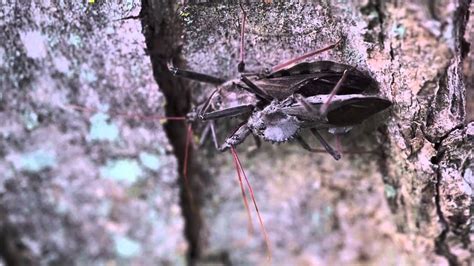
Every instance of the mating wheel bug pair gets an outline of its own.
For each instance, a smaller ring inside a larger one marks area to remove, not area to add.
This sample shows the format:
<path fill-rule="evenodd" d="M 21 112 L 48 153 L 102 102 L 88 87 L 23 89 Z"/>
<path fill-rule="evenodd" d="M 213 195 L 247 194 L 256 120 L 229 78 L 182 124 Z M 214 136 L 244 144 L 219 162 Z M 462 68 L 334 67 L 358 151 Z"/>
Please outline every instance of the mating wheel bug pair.
<path fill-rule="evenodd" d="M 321 142 L 333 157 L 339 158 L 340 154 L 331 147 L 319 134 L 318 130 L 329 129 L 336 131 L 341 131 L 358 124 L 371 115 L 386 108 L 391 103 L 376 94 L 377 89 L 374 80 L 369 76 L 351 66 L 328 61 L 318 61 L 295 64 L 316 54 L 333 48 L 340 43 L 337 43 L 276 66 L 269 70 L 255 73 L 245 73 L 244 54 L 244 37 L 246 16 L 244 11 L 241 32 L 240 62 L 238 68 L 241 74 L 239 78 L 228 81 L 207 75 L 178 69 L 170 67 L 171 71 L 178 76 L 186 77 L 218 86 L 210 95 L 205 102 L 187 115 L 188 121 L 197 120 L 208 121 L 210 131 L 215 132 L 213 122 L 222 118 L 239 117 L 244 121 L 223 144 L 218 145 L 217 138 L 213 138 L 217 148 L 221 150 L 230 149 L 236 166 L 243 194 L 242 180 L 245 179 L 253 199 L 253 194 L 234 147 L 243 142 L 247 136 L 253 135 L 271 142 L 282 142 L 292 139 L 297 140 L 305 148 L 314 152 L 298 133 L 301 129 L 308 128 Z M 187 147 L 192 137 L 188 134 Z M 185 162 L 188 154 L 186 151 Z M 188 133 L 192 131 L 188 128 Z"/>
<path fill-rule="evenodd" d="M 278 143 L 294 139 L 305 149 L 311 151 L 320 151 L 311 148 L 300 135 L 299 131 L 304 128 L 309 128 L 315 137 L 321 142 L 325 149 L 329 153 L 337 160 L 341 157 L 340 153 L 331 147 L 317 131 L 321 129 L 330 129 L 330 132 L 346 132 L 353 126 L 359 124 L 370 116 L 383 110 L 391 105 L 390 101 L 377 95 L 377 87 L 375 82 L 371 77 L 351 66 L 330 61 L 318 61 L 295 64 L 300 61 L 337 46 L 340 42 L 310 53 L 263 71 L 255 73 L 245 73 L 244 55 L 244 30 L 246 18 L 246 14 L 241 5 L 243 15 L 241 33 L 240 61 L 238 65 L 240 77 L 229 81 L 201 73 L 179 69 L 169 65 L 169 70 L 176 76 L 212 84 L 216 87 L 204 103 L 200 105 L 187 115 L 189 120 L 209 121 L 208 126 L 211 130 L 213 141 L 217 149 L 221 151 L 240 144 L 251 134 L 266 141 Z M 218 144 L 213 121 L 217 119 L 239 117 L 244 121 L 222 144 Z"/>
<path fill-rule="evenodd" d="M 245 205 L 248 211 L 248 205 L 242 183 L 243 176 L 245 178 L 253 200 L 253 193 L 234 148 L 251 135 L 269 142 L 278 143 L 294 139 L 304 148 L 312 152 L 321 151 L 313 148 L 300 136 L 300 130 L 307 128 L 322 144 L 326 151 L 336 159 L 341 157 L 340 152 L 336 150 L 320 135 L 319 130 L 328 130 L 335 133 L 346 132 L 353 126 L 361 123 L 370 116 L 387 108 L 391 105 L 390 101 L 378 95 L 376 82 L 371 77 L 352 66 L 329 61 L 317 61 L 302 63 L 298 62 L 337 46 L 340 42 L 302 56 L 276 66 L 268 70 L 253 73 L 245 71 L 244 56 L 244 42 L 246 14 L 241 5 L 242 13 L 240 52 L 240 60 L 238 65 L 239 77 L 228 81 L 224 79 L 201 73 L 180 69 L 169 64 L 168 68 L 175 76 L 211 84 L 216 86 L 204 102 L 186 115 L 189 121 L 203 121 L 208 122 L 207 128 L 212 134 L 212 138 L 216 148 L 221 151 L 231 150 L 237 170 Z M 219 144 L 215 133 L 214 122 L 225 118 L 239 118 L 242 122 L 223 143 Z M 266 240 L 267 238 L 263 223 L 257 209 L 257 213 Z"/>
<path fill-rule="evenodd" d="M 241 80 L 232 80 L 224 83 L 214 90 L 206 102 L 188 115 L 191 120 L 198 119 L 205 121 L 239 116 L 247 120 L 221 145 L 218 145 L 214 132 L 214 124 L 210 122 L 214 142 L 217 148 L 222 151 L 242 143 L 250 133 L 267 141 L 275 143 L 284 142 L 294 138 L 307 150 L 313 151 L 298 133 L 301 128 L 310 128 L 312 132 L 334 158 L 339 160 L 340 154 L 331 147 L 316 130 L 323 129 L 346 129 L 361 122 L 372 115 L 390 106 L 390 101 L 376 95 L 366 93 L 371 89 L 370 78 L 349 66 L 328 61 L 318 61 L 310 63 L 302 63 L 290 68 L 263 76 L 250 76 L 242 75 Z M 360 90 L 359 84 L 366 84 L 370 86 Z M 297 74 L 306 71 L 310 73 Z M 344 83 L 345 79 L 351 82 Z M 340 69 L 344 71 L 334 71 Z M 180 73 L 180 69 L 175 72 Z"/>

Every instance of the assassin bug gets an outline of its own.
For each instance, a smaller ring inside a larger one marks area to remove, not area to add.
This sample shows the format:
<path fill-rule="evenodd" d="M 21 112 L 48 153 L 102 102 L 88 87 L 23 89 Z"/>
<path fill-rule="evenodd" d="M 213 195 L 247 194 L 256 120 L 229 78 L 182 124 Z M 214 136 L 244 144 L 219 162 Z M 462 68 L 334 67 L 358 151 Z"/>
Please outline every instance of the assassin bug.
<path fill-rule="evenodd" d="M 264 71 L 253 73 L 245 72 L 244 55 L 244 38 L 246 18 L 246 14 L 241 4 L 242 14 L 240 54 L 240 60 L 238 66 L 240 77 L 229 81 L 205 74 L 176 68 L 171 64 L 167 67 L 176 76 L 211 84 L 216 86 L 204 103 L 200 105 L 187 115 L 188 121 L 208 121 L 207 129 L 211 130 L 213 142 L 219 151 L 231 150 L 237 171 L 245 205 L 248 211 L 248 205 L 242 183 L 242 175 L 245 179 L 251 194 L 268 248 L 267 236 L 253 196 L 253 192 L 247 179 L 235 149 L 250 134 L 272 142 L 283 142 L 294 138 L 306 149 L 313 152 L 319 151 L 310 147 L 299 134 L 299 130 L 303 128 L 309 128 L 315 137 L 321 142 L 325 149 L 329 153 L 336 159 L 340 159 L 340 153 L 332 148 L 319 133 L 319 129 L 328 129 L 333 132 L 343 132 L 360 123 L 370 116 L 388 107 L 391 103 L 382 97 L 378 96 L 376 82 L 369 76 L 351 66 L 329 61 L 317 61 L 306 63 L 296 63 L 337 46 L 340 41 L 322 49 L 304 55 Z M 243 121 L 239 126 L 220 146 L 215 135 L 214 121 L 223 118 L 239 117 Z"/>
<path fill-rule="evenodd" d="M 169 70 L 176 76 L 212 84 L 217 86 L 204 103 L 188 114 L 190 120 L 212 121 L 207 124 L 212 133 L 212 138 L 217 149 L 222 151 L 239 144 L 251 133 L 271 142 L 281 142 L 296 138 L 303 148 L 313 151 L 297 132 L 300 126 L 294 128 L 294 133 L 287 132 L 278 136 L 271 136 L 267 134 L 261 134 L 254 130 L 244 122 L 221 146 L 217 143 L 213 121 L 220 118 L 241 117 L 244 121 L 256 116 L 258 112 L 275 101 L 282 101 L 294 95 L 298 95 L 297 99 L 312 113 L 310 105 L 304 103 L 306 97 L 321 95 L 329 95 L 322 107 L 322 112 L 318 115 L 333 117 L 336 112 L 333 107 L 330 112 L 326 112 L 334 97 L 339 100 L 338 108 L 348 109 L 343 104 L 358 104 L 354 100 L 348 101 L 349 97 L 345 97 L 346 101 L 342 101 L 337 95 L 372 95 L 372 105 L 378 102 L 377 108 L 370 108 L 370 112 L 361 108 L 351 108 L 355 115 L 367 118 L 371 115 L 387 108 L 386 100 L 375 95 L 377 88 L 375 81 L 367 75 L 351 66 L 330 61 L 318 61 L 295 64 L 300 61 L 335 47 L 339 41 L 322 49 L 314 51 L 276 66 L 269 70 L 265 70 L 258 73 L 246 73 L 244 59 L 244 30 L 246 19 L 246 14 L 241 4 L 242 13 L 240 59 L 238 69 L 241 74 L 239 78 L 227 81 L 223 79 L 200 73 L 184 70 L 169 66 Z M 337 159 L 341 157 L 321 136 L 317 131 L 319 126 L 313 123 L 314 127 L 310 130 L 323 145 L 327 152 Z M 267 121 L 273 124 L 284 126 L 284 120 L 272 119 Z M 333 128 L 337 131 L 338 125 L 329 126 L 331 121 L 326 121 L 326 128 Z M 275 107 L 279 105 L 275 103 L 271 106 Z M 321 116 L 320 121 L 326 120 Z M 368 97 L 364 102 L 370 101 Z"/>
<path fill-rule="evenodd" d="M 243 41 L 246 16 L 243 11 L 241 39 L 241 58 L 238 68 L 241 74 L 240 78 L 228 81 L 203 74 L 178 69 L 170 66 L 170 69 L 175 75 L 209 83 L 218 86 L 203 104 L 187 115 L 186 119 L 190 122 L 197 120 L 209 121 L 209 130 L 214 133 L 213 121 L 220 118 L 239 117 L 245 121 L 222 145 L 218 145 L 215 137 L 214 142 L 219 150 L 230 149 L 236 166 L 242 193 L 246 199 L 243 187 L 243 179 L 247 184 L 261 224 L 268 248 L 268 239 L 248 180 L 234 147 L 242 142 L 250 133 L 269 141 L 282 142 L 292 138 L 299 140 L 303 147 L 314 152 L 302 139 L 298 134 L 299 128 L 310 128 L 315 136 L 320 140 L 331 155 L 337 159 L 340 158 L 316 131 L 320 129 L 343 129 L 360 122 L 371 114 L 385 108 L 384 99 L 377 96 L 371 96 L 376 89 L 374 80 L 351 66 L 328 61 L 319 61 L 294 65 L 295 63 L 332 48 L 336 46 L 339 42 L 314 52 L 276 66 L 270 70 L 257 73 L 246 73 L 243 58 Z M 343 117 L 347 109 L 356 112 L 361 119 L 353 123 L 344 122 Z M 186 178 L 188 155 L 187 151 L 191 143 L 192 130 L 188 125 L 188 136 L 186 142 L 185 165 L 183 169 Z M 378 108 L 368 108 L 371 112 L 363 112 L 355 107 L 360 106 L 365 107 L 373 102 Z M 284 134 L 276 135 L 269 128 L 283 131 Z M 247 210 L 249 204 L 244 200 Z M 186 118 L 180 117 L 176 120 L 182 120 Z"/>
<path fill-rule="evenodd" d="M 248 133 L 252 133 L 267 140 L 274 142 L 282 142 L 294 138 L 307 150 L 314 151 L 301 137 L 297 132 L 302 128 L 309 128 L 319 141 L 324 145 L 326 150 L 335 158 L 339 159 L 339 154 L 329 146 L 318 132 L 318 129 L 330 129 L 334 131 L 350 129 L 351 126 L 359 124 L 369 116 L 386 108 L 391 104 L 388 100 L 372 95 L 352 94 L 350 95 L 340 95 L 334 96 L 329 107 L 324 106 L 332 95 L 321 95 L 304 98 L 300 95 L 291 96 L 283 101 L 275 101 L 260 111 L 254 112 L 247 122 L 232 138 L 227 140 L 226 144 L 231 146 L 243 141 Z"/>

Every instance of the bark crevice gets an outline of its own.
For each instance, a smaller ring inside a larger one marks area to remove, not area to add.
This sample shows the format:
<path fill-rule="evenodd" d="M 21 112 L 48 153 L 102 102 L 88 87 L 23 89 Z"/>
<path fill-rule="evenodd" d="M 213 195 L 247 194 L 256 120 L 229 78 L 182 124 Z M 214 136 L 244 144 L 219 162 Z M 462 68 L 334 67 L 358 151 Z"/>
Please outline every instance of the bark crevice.
<path fill-rule="evenodd" d="M 153 67 L 153 74 L 158 85 L 166 100 L 165 111 L 166 116 L 177 117 L 185 116 L 191 110 L 191 97 L 187 82 L 174 77 L 167 67 L 168 62 L 173 61 L 174 65 L 181 67 L 185 64 L 180 55 L 181 45 L 182 26 L 177 17 L 175 2 L 166 0 L 158 1 L 152 1 L 142 0 L 142 11 L 140 15 L 148 51 Z M 203 244 L 201 235 L 203 223 L 201 213 L 204 193 L 202 184 L 207 172 L 193 161 L 193 150 L 191 144 L 188 149 L 187 172 L 188 184 L 182 170 L 186 167 L 185 157 L 188 127 L 187 123 L 182 121 L 169 121 L 163 126 L 178 162 L 178 167 L 181 211 L 185 222 L 184 234 L 188 244 L 188 264 L 193 265 L 202 255 L 202 248 Z M 152 5 L 158 2 L 158 6 Z"/>
<path fill-rule="evenodd" d="M 436 212 L 442 227 L 442 231 L 435 239 L 435 252 L 440 255 L 446 258 L 451 266 L 460 264 L 456 256 L 452 253 L 448 244 L 446 240 L 450 229 L 449 223 L 446 219 L 441 207 L 440 183 L 442 179 L 442 175 L 439 169 L 439 159 L 437 159 L 434 165 L 436 169 L 435 197 Z M 440 156 L 436 156 L 437 158 L 441 158 L 441 154 Z"/>
<path fill-rule="evenodd" d="M 447 134 L 443 136 L 436 142 L 432 142 L 436 151 L 436 156 L 431 161 L 436 174 L 435 189 L 435 204 L 437 216 L 441 225 L 441 231 L 435 239 L 435 252 L 447 259 L 450 265 L 463 265 L 458 258 L 451 250 L 448 238 L 449 233 L 451 232 L 457 235 L 455 231 L 451 226 L 452 222 L 448 221 L 442 207 L 443 202 L 441 190 L 441 185 L 443 181 L 443 174 L 442 170 L 446 165 L 443 166 L 443 160 L 450 162 L 449 153 L 451 149 L 455 149 L 455 147 L 442 146 L 444 141 L 451 137 L 455 138 L 455 135 L 461 131 L 462 143 L 466 140 L 467 132 L 466 134 L 467 127 L 462 125 L 461 126 L 457 126 L 450 130 Z M 467 222 L 465 221 L 461 221 L 454 227 L 460 227 Z M 462 241 L 462 235 L 459 235 L 459 239 Z M 461 165 L 462 169 L 465 166 Z M 467 247 L 466 243 L 463 244 Z M 468 237 L 466 241 L 469 241 Z"/>

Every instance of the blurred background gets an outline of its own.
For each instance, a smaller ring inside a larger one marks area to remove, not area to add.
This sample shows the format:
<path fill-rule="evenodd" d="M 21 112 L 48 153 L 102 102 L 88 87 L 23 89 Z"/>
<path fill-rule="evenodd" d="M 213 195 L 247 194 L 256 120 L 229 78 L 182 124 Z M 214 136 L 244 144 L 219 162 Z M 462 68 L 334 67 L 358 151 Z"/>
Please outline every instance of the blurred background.
<path fill-rule="evenodd" d="M 216 152 L 210 139 L 198 146 L 202 125 L 193 124 L 193 143 L 186 157 L 186 121 L 164 121 L 165 116 L 183 116 L 212 91 L 212 86 L 174 78 L 166 67 L 170 61 L 179 67 L 229 79 L 238 77 L 241 12 L 237 1 L 174 1 L 156 0 L 104 1 L 31 1 L 1 1 L 0 13 L 0 265 L 429 265 L 470 265 L 472 251 L 473 134 L 474 59 L 468 45 L 474 40 L 473 8 L 469 1 L 313 1 L 242 1 L 248 17 L 245 36 L 245 57 L 247 70 L 261 70 L 343 39 L 342 45 L 308 60 L 328 60 L 356 66 L 377 81 L 381 96 L 391 100 L 392 107 L 355 128 L 342 139 L 343 159 L 336 161 L 326 153 L 310 153 L 291 142 L 281 144 L 263 143 L 261 149 L 250 151 L 255 142 L 250 138 L 236 150 L 252 186 L 268 236 L 271 255 L 270 261 L 255 211 L 251 203 L 253 232 L 248 232 L 249 225 L 231 152 Z M 221 143 L 232 130 L 235 121 L 217 120 L 217 134 Z M 304 135 L 313 147 L 320 144 L 310 135 Z M 182 173 L 186 163 L 187 167 L 188 188 Z M 336 140 L 329 134 L 323 134 L 333 144 Z"/>

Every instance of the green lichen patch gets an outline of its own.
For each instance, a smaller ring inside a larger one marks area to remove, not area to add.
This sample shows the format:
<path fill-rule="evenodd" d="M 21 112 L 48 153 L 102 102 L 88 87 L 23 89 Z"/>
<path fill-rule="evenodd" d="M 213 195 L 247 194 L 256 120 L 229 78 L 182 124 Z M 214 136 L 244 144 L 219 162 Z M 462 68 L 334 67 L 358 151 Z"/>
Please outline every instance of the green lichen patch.
<path fill-rule="evenodd" d="M 141 168 L 136 160 L 131 160 L 121 159 L 123 160 L 110 161 L 104 166 L 100 168 L 100 176 L 104 178 L 110 179 L 128 184 L 132 184 L 136 182 L 143 174 L 143 172 Z"/>
<path fill-rule="evenodd" d="M 38 150 L 18 155 L 11 155 L 6 158 L 13 164 L 15 169 L 19 171 L 38 172 L 46 169 L 55 167 L 57 164 L 56 157 L 56 153 L 51 150 L 40 149 Z"/>
<path fill-rule="evenodd" d="M 114 239 L 114 245 L 116 254 L 121 257 L 128 258 L 136 256 L 140 254 L 142 248 L 140 243 L 126 236 L 115 236 Z"/>
<path fill-rule="evenodd" d="M 160 160 L 159 157 L 153 154 L 146 152 L 141 152 L 139 155 L 140 162 L 147 168 L 151 170 L 158 171 L 161 166 Z"/>
<path fill-rule="evenodd" d="M 89 133 L 86 140 L 92 141 L 96 140 L 97 141 L 110 141 L 112 142 L 118 140 L 119 136 L 119 130 L 117 126 L 111 123 L 107 122 L 109 116 L 104 113 L 98 113 L 90 118 L 91 125 Z"/>

